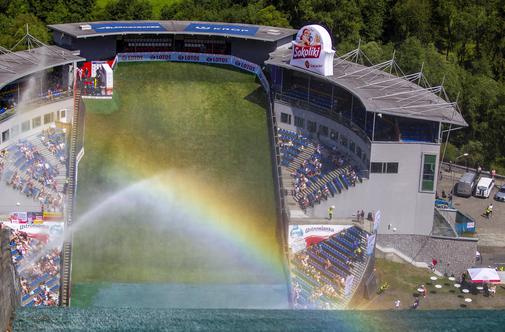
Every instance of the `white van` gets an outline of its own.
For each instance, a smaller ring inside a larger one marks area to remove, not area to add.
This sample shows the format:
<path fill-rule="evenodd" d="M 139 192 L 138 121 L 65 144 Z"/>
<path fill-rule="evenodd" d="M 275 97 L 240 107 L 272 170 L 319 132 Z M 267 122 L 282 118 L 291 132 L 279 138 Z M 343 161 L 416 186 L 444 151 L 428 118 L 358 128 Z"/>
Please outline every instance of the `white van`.
<path fill-rule="evenodd" d="M 475 189 L 475 196 L 477 197 L 488 198 L 490 195 L 495 183 L 494 179 L 487 177 L 481 177 L 479 180 L 477 185 Z"/>

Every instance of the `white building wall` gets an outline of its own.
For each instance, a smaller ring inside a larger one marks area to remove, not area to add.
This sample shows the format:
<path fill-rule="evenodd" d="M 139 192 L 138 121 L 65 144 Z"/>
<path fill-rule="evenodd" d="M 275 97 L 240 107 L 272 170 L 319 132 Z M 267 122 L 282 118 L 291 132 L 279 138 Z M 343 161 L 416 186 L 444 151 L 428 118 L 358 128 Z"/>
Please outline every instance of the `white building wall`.
<path fill-rule="evenodd" d="M 370 162 L 398 162 L 398 174 L 381 174 L 371 173 L 369 179 L 335 196 L 307 211 L 307 217 L 326 218 L 328 206 L 335 205 L 334 218 L 348 218 L 355 215 L 357 210 L 364 210 L 366 214 L 371 211 L 382 210 L 382 222 L 378 232 L 382 234 L 408 234 L 427 235 L 431 233 L 433 223 L 435 192 L 421 192 L 421 182 L 423 154 L 431 154 L 436 155 L 436 163 L 435 174 L 438 174 L 440 144 L 422 143 L 386 142 L 372 142 L 370 156 Z M 330 128 L 334 127 L 349 137 L 355 138 L 355 143 L 360 142 L 360 138 L 347 128 L 328 119 L 313 113 L 285 105 L 276 103 L 275 110 L 278 125 L 284 129 L 297 130 L 293 124 L 295 115 L 302 114 L 305 119 L 312 119 L 319 123 L 324 120 Z M 280 112 L 292 114 L 292 125 L 280 123 Z M 435 175 L 434 189 L 438 181 Z M 367 144 L 362 143 L 364 149 Z"/>
<path fill-rule="evenodd" d="M 58 101 L 42 105 L 29 110 L 20 112 L 0 123 L 0 149 L 6 148 L 10 145 L 15 143 L 19 140 L 37 133 L 43 129 L 47 129 L 52 124 L 57 121 L 65 122 L 68 123 L 72 121 L 73 107 L 73 98 L 69 98 Z M 44 124 L 44 115 L 48 114 L 53 112 L 52 121 Z M 28 131 L 22 131 L 22 124 L 27 121 L 30 123 Z M 2 140 L 1 136 L 5 131 L 9 131 L 9 139 L 5 141 Z M 33 127 L 33 119 L 40 118 L 40 126 Z M 64 118 L 58 116 L 61 110 L 66 110 Z"/>

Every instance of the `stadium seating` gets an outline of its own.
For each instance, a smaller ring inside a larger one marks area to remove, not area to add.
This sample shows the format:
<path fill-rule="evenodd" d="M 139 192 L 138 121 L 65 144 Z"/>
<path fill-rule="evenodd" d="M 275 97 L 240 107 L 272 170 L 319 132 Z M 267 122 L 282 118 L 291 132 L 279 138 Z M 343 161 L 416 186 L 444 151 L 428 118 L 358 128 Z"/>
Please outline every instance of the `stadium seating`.
<path fill-rule="evenodd" d="M 0 161 L 0 178 L 4 183 L 28 197 L 31 197 L 45 207 L 47 211 L 60 211 L 63 207 L 63 201 L 65 188 L 66 172 L 66 161 L 65 134 L 61 131 L 53 129 L 43 131 L 40 135 L 21 140 L 6 149 L 6 154 Z"/>
<path fill-rule="evenodd" d="M 59 291 L 60 267 L 60 260 L 61 248 L 57 245 L 53 245 L 49 248 L 50 242 L 46 243 L 31 237 L 26 233 L 19 231 L 12 231 L 10 237 L 11 258 L 19 276 L 22 292 L 21 305 L 26 306 L 54 306 L 58 305 Z M 46 255 L 40 255 L 41 250 L 47 251 Z"/>
<path fill-rule="evenodd" d="M 292 264 L 292 285 L 295 308 L 323 309 L 332 308 L 340 308 L 350 299 L 350 295 L 346 296 L 344 290 L 346 279 L 351 275 L 358 275 L 363 268 L 363 253 L 366 247 L 366 237 L 368 233 L 358 227 L 353 226 L 338 233 L 293 255 L 291 260 Z M 353 287 L 358 286 L 353 283 Z"/>
<path fill-rule="evenodd" d="M 292 131 L 278 128 L 278 136 L 279 148 L 281 155 L 281 166 L 287 168 L 293 180 L 291 191 L 294 198 L 303 210 L 316 205 L 332 196 L 332 197 L 362 182 L 362 178 L 359 171 L 357 171 L 350 165 L 350 161 L 344 156 L 340 154 L 331 147 L 327 146 L 320 142 L 317 142 Z"/>

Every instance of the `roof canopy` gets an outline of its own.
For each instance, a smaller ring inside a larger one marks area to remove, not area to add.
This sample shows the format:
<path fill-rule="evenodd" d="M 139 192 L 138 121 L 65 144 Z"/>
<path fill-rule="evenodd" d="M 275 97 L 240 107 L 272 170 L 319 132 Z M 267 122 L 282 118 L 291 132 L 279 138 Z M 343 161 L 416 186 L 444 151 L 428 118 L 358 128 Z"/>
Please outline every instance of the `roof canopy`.
<path fill-rule="evenodd" d="M 442 86 L 432 87 L 427 84 L 422 72 L 406 75 L 399 68 L 394 59 L 368 67 L 350 60 L 358 58 L 360 52 L 359 48 L 335 59 L 333 63 L 334 67 L 333 76 L 322 76 L 288 64 L 292 54 L 291 49 L 281 47 L 272 53 L 266 63 L 305 73 L 321 80 L 326 80 L 333 84 L 343 87 L 352 93 L 362 101 L 367 111 L 405 117 L 441 122 L 461 126 L 468 126 L 457 108 L 456 103 L 448 102 L 440 96 L 446 97 Z M 425 82 L 429 87 L 423 87 L 417 83 Z M 393 71 L 400 74 L 394 76 Z"/>
<path fill-rule="evenodd" d="M 90 22 L 72 23 L 49 25 L 49 29 L 77 38 L 101 37 L 107 35 L 148 34 L 183 34 L 206 35 L 220 35 L 224 36 L 259 40 L 272 42 L 296 35 L 297 30 L 266 26 L 261 26 L 246 24 L 190 21 L 103 21 L 101 22 Z"/>
<path fill-rule="evenodd" d="M 43 71 L 50 68 L 85 60 L 84 58 L 74 55 L 71 51 L 55 46 L 42 45 L 42 46 L 23 51 L 12 52 L 0 46 L 0 88 L 2 88 L 8 84 L 21 78 L 37 72 Z"/>
<path fill-rule="evenodd" d="M 499 276 L 496 270 L 491 268 L 469 268 L 468 271 L 472 280 L 472 282 L 477 283 L 492 282 L 496 283 L 500 283 L 501 281 Z"/>

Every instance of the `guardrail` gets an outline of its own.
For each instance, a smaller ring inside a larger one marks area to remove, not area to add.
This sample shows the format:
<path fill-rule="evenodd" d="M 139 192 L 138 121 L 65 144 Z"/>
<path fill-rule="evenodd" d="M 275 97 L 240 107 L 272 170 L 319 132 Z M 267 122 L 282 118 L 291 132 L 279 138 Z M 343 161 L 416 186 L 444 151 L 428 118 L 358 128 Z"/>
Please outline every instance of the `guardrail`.
<path fill-rule="evenodd" d="M 275 92 L 274 95 L 275 100 L 285 103 L 289 105 L 301 108 L 301 109 L 310 111 L 319 115 L 323 116 L 344 126 L 352 131 L 370 146 L 371 145 L 371 141 L 365 131 L 338 113 L 334 113 L 331 109 L 324 108 L 320 106 L 301 99 L 277 92 Z"/>

